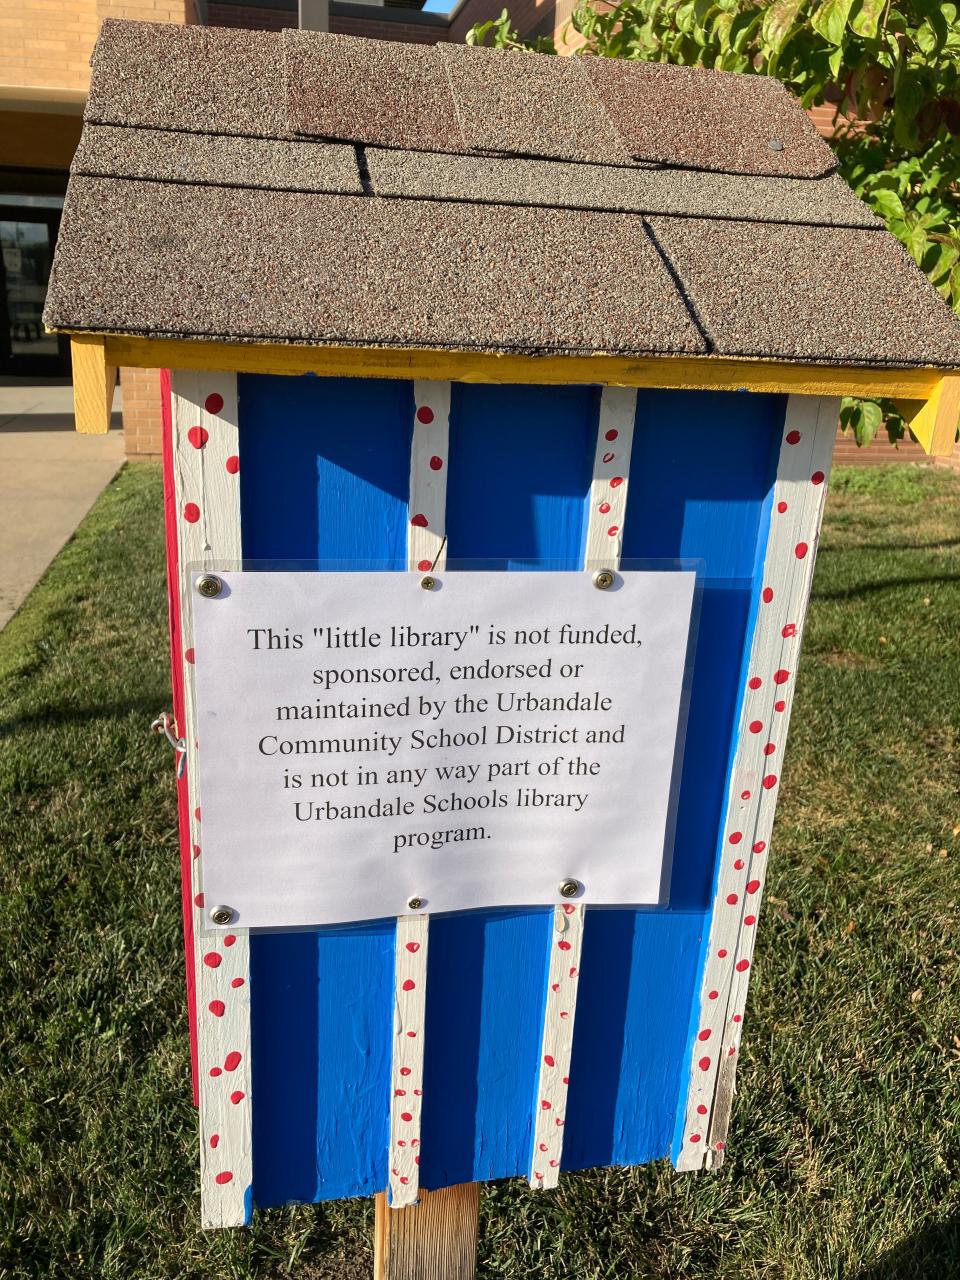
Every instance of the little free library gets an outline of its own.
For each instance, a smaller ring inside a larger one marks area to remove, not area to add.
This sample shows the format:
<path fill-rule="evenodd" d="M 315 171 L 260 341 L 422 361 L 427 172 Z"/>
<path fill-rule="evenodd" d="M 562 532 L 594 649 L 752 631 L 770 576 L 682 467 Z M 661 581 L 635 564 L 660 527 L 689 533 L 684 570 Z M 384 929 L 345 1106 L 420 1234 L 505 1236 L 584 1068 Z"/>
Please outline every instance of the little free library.
<path fill-rule="evenodd" d="M 892 397 L 928 454 L 951 451 L 960 403 L 960 324 L 900 245 L 836 175 L 833 155 L 786 89 L 771 79 L 654 64 L 364 40 L 295 30 L 271 33 L 106 21 L 97 45 L 82 140 L 73 165 L 44 320 L 71 338 L 79 431 L 106 432 L 117 366 L 165 369 L 164 470 L 187 984 L 199 1118 L 202 1222 L 239 1227 L 260 1207 L 376 1194 L 378 1274 L 472 1276 L 479 1182 L 518 1176 L 547 1191 L 563 1171 L 671 1159 L 679 1171 L 724 1163 L 747 995 L 840 396 Z"/>

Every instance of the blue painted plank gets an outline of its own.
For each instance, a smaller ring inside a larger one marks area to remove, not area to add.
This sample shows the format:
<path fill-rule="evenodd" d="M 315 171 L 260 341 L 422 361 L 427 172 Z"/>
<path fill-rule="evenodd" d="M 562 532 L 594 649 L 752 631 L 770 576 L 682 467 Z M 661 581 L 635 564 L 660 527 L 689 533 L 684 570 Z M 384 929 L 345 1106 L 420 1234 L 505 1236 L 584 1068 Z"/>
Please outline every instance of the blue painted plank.
<path fill-rule="evenodd" d="M 527 1173 L 532 1136 L 531 1116 L 541 1033 L 551 911 L 480 912 L 431 920 L 427 994 L 427 1031 L 420 1173 L 423 1185 L 433 1187 Z M 448 556 L 456 562 L 488 558 L 507 561 L 542 560 L 556 568 L 577 569 L 582 561 L 599 400 L 593 388 L 453 387 L 447 502 Z"/>
<path fill-rule="evenodd" d="M 693 557 L 702 561 L 703 589 L 681 784 L 668 910 L 587 911 L 562 1167 L 642 1163 L 667 1155 L 673 1133 L 678 1099 L 685 1086 L 692 1006 L 698 992 L 703 940 L 719 849 L 723 802 L 739 705 L 743 653 L 752 629 L 751 604 L 765 540 L 786 398 L 740 393 L 639 392 L 624 537 L 623 558 Z"/>
<path fill-rule="evenodd" d="M 391 921 L 305 934 L 258 935 L 251 938 L 251 983 L 254 1201 L 261 1206 L 375 1193 L 385 1187 L 392 1019 L 394 927 Z M 242 544 L 245 558 L 335 561 L 373 558 L 386 567 L 405 568 L 410 446 L 413 417 L 412 383 L 388 381 L 243 376 L 239 377 Z"/>

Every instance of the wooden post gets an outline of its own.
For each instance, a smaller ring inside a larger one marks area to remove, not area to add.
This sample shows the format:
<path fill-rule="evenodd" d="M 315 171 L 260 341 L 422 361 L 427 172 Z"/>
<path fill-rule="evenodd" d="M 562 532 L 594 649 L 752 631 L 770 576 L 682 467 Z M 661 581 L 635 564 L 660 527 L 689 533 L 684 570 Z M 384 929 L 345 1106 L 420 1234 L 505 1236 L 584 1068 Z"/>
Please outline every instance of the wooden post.
<path fill-rule="evenodd" d="M 475 1280 L 479 1184 L 467 1183 L 430 1192 L 421 1189 L 419 1204 L 407 1208 L 390 1209 L 385 1192 L 376 1196 L 374 1280 Z"/>

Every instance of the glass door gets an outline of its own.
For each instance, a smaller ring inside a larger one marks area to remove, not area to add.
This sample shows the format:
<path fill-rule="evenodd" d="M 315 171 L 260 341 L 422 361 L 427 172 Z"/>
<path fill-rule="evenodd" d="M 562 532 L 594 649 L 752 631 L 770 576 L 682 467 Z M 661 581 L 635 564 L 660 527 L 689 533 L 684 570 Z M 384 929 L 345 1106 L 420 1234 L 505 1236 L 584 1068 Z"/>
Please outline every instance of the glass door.
<path fill-rule="evenodd" d="M 0 374 L 48 377 L 68 376 L 70 371 L 68 341 L 60 335 L 45 333 L 42 314 L 60 216 L 59 209 L 4 203 L 0 195 Z"/>

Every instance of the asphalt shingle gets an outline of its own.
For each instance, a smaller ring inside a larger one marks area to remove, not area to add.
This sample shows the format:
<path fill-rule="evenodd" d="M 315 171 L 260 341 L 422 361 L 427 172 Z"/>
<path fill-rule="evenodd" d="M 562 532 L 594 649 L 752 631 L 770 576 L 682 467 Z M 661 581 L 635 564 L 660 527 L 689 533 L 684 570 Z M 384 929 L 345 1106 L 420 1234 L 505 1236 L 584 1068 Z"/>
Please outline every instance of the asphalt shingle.
<path fill-rule="evenodd" d="M 355 197 L 123 181 L 76 176 L 71 179 L 44 320 L 52 327 L 217 339 L 540 352 L 703 353 L 706 347 L 640 218 L 629 215 L 429 202 L 410 203 Z"/>
<path fill-rule="evenodd" d="M 280 36 L 276 33 L 108 20 L 104 22 L 93 54 L 91 87 L 84 115 L 86 122 L 201 133 L 280 137 L 286 133 L 281 94 L 282 73 Z"/>
<path fill-rule="evenodd" d="M 260 139 L 218 135 L 185 134 L 162 130 L 146 130 L 89 124 L 84 130 L 71 169 L 72 174 L 184 183 L 349 194 L 361 194 L 363 189 L 354 146 L 344 144 Z"/>
<path fill-rule="evenodd" d="M 445 151 L 462 151 L 464 146 L 444 65 L 433 47 L 317 33 L 285 30 L 282 34 L 285 117 L 290 133 L 383 145 Z"/>
<path fill-rule="evenodd" d="M 620 133 L 625 137 L 632 155 L 641 160 L 730 173 L 803 177 L 817 177 L 835 168 L 835 157 L 797 102 L 775 78 L 710 71 L 706 69 L 585 56 L 578 60 Z"/>
<path fill-rule="evenodd" d="M 875 365 L 960 365 L 960 319 L 950 311 L 899 243 L 884 231 L 695 219 L 651 218 L 649 224 L 672 265 L 697 316 L 719 355 Z"/>
<path fill-rule="evenodd" d="M 878 228 L 883 224 L 837 175 L 811 179 L 756 177 L 663 168 L 627 168 L 537 160 L 443 155 L 367 147 L 365 157 L 374 194 L 378 196 L 603 210 Z"/>
<path fill-rule="evenodd" d="M 614 128 L 593 87 L 580 70 L 580 58 L 535 57 L 526 53 L 443 43 L 436 48 L 449 73 L 458 118 L 466 149 L 492 154 L 512 154 L 594 162 L 608 165 L 633 163 L 628 148 Z"/>

